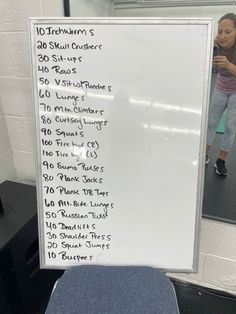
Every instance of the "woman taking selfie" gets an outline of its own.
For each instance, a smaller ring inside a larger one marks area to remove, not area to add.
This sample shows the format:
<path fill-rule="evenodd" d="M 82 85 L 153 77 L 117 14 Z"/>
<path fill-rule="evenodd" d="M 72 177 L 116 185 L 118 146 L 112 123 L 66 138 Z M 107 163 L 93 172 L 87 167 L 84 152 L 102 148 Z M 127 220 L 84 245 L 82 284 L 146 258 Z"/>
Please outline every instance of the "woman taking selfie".
<path fill-rule="evenodd" d="M 211 146 L 220 120 L 223 113 L 227 109 L 224 134 L 222 138 L 219 154 L 215 164 L 215 169 L 217 174 L 223 176 L 227 176 L 227 171 L 225 161 L 228 154 L 233 144 L 236 130 L 236 15 L 232 13 L 229 13 L 220 18 L 218 25 L 218 33 L 216 38 L 217 50 L 217 56 L 214 56 L 213 61 L 218 70 L 216 81 L 216 85 L 213 94 L 210 106 L 208 128 L 206 165 L 209 161 L 208 152 Z"/>

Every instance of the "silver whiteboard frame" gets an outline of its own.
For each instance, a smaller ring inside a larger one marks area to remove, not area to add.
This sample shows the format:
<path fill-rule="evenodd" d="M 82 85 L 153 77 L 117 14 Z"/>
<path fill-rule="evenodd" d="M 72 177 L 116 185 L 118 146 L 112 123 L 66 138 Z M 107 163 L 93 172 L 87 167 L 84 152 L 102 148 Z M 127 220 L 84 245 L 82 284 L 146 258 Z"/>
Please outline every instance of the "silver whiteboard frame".
<path fill-rule="evenodd" d="M 199 267 L 200 247 L 200 223 L 202 215 L 203 194 L 204 188 L 205 162 L 206 141 L 208 118 L 208 111 L 210 95 L 211 69 L 212 52 L 214 35 L 214 18 L 119 18 L 110 17 L 100 18 L 77 18 L 73 17 L 69 18 L 65 17 L 59 18 L 43 18 L 33 17 L 29 19 L 29 40 L 30 50 L 31 78 L 33 83 L 32 100 L 34 104 L 35 129 L 36 145 L 35 149 L 36 155 L 36 167 L 37 199 L 38 224 L 39 236 L 40 268 L 47 269 L 65 269 L 65 266 L 57 267 L 47 266 L 45 262 L 45 254 L 43 245 L 45 242 L 43 229 L 44 225 L 43 223 L 44 219 L 42 210 L 43 206 L 42 193 L 42 181 L 39 179 L 42 177 L 41 160 L 41 155 L 37 153 L 40 151 L 40 137 L 37 131 L 39 128 L 39 115 L 36 114 L 39 104 L 37 94 L 37 87 L 36 76 L 37 78 L 36 63 L 34 58 L 35 44 L 34 29 L 35 25 L 50 24 L 56 25 L 61 23 L 68 24 L 75 24 L 80 25 L 91 24 L 96 25 L 103 24 L 126 25 L 130 24 L 135 25 L 135 24 L 176 25 L 180 24 L 183 25 L 205 25 L 208 27 L 207 31 L 208 35 L 207 46 L 207 53 L 205 63 L 205 70 L 203 104 L 203 113 L 201 117 L 200 145 L 198 175 L 197 188 L 194 241 L 193 264 L 191 270 L 187 269 L 168 269 L 162 268 L 163 271 L 171 273 L 197 273 Z"/>

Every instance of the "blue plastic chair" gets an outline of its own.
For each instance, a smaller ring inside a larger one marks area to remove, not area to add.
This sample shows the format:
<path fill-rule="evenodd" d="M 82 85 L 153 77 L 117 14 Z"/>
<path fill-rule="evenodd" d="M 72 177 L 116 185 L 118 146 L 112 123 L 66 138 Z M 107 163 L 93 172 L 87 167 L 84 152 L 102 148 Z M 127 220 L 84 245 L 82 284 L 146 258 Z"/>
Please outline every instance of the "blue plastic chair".
<path fill-rule="evenodd" d="M 157 269 L 149 267 L 135 266 L 96 266 L 91 265 L 87 266 L 80 266 L 72 268 L 65 272 L 58 281 L 53 291 L 47 307 L 46 314 L 155 314 L 179 314 L 179 311 L 174 287 L 171 281 L 164 273 Z"/>

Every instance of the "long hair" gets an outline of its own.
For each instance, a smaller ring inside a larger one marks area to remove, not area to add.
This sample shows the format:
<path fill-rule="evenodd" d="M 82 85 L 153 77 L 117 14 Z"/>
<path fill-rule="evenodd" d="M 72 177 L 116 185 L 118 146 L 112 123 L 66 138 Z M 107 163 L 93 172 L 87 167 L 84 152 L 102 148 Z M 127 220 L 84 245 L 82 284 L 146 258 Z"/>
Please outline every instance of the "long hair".
<path fill-rule="evenodd" d="M 218 51 L 219 55 L 223 55 L 226 56 L 229 61 L 233 61 L 232 60 L 236 55 L 236 39 L 235 37 L 235 42 L 233 46 L 230 49 L 226 49 L 222 48 L 218 43 Z M 236 31 L 236 14 L 232 13 L 228 13 L 224 15 L 219 19 L 219 20 L 218 24 L 222 21 L 226 19 L 232 21 L 235 29 Z"/>

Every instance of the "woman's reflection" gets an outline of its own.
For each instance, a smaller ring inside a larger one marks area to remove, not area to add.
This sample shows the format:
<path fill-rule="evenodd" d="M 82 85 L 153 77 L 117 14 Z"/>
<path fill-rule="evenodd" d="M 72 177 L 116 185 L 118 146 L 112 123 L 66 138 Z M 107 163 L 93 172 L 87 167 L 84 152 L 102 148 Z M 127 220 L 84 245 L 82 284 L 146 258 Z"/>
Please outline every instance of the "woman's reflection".
<path fill-rule="evenodd" d="M 216 81 L 216 83 L 210 105 L 208 129 L 207 146 L 206 164 L 209 163 L 208 153 L 214 139 L 219 122 L 224 112 L 227 108 L 225 120 L 225 127 L 224 134 L 221 141 L 220 150 L 215 165 L 215 170 L 218 175 L 223 176 L 227 176 L 227 170 L 225 164 L 225 160 L 233 144 L 236 130 L 236 15 L 232 13 L 228 13 L 220 18 L 218 25 L 218 32 L 216 40 L 218 54 L 214 57 L 213 61 L 218 70 Z"/>

